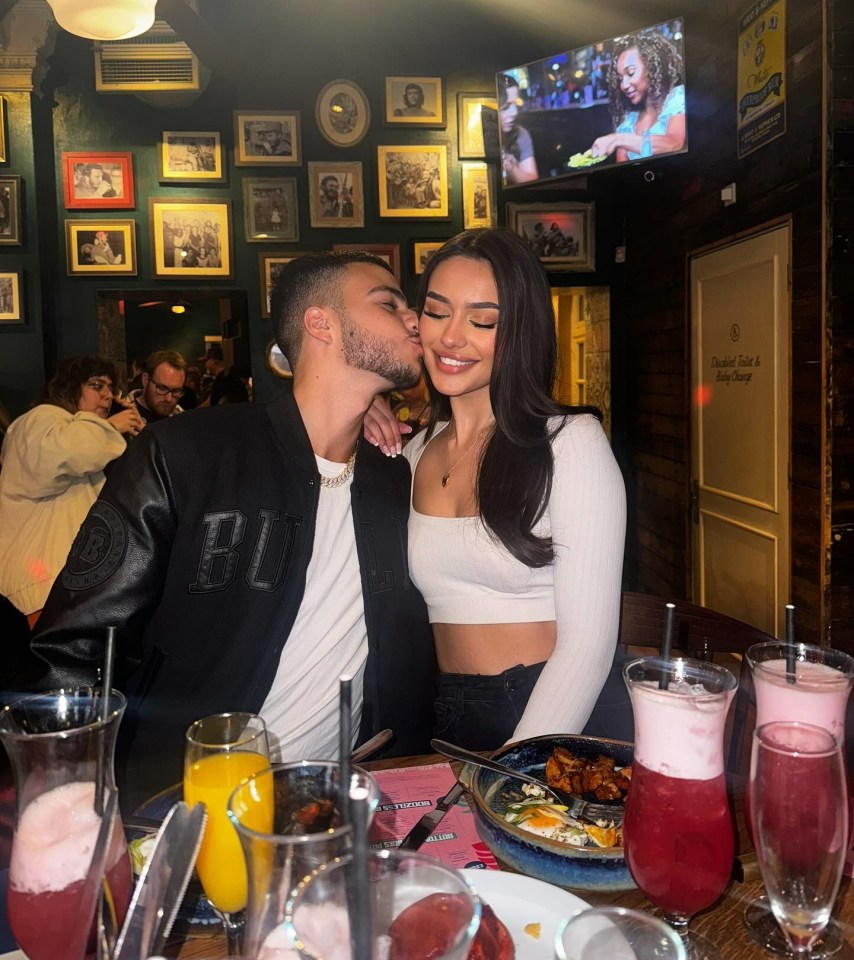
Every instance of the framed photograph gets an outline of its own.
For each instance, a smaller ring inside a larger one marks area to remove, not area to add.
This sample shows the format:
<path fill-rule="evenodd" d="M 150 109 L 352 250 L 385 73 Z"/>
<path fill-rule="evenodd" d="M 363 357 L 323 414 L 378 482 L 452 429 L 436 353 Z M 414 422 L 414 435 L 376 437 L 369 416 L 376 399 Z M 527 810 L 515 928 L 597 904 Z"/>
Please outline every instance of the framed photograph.
<path fill-rule="evenodd" d="M 481 113 L 484 106 L 497 110 L 497 102 L 494 97 L 488 94 L 458 93 L 457 99 L 458 154 L 460 159 L 477 159 L 485 157 L 485 152 Z"/>
<path fill-rule="evenodd" d="M 296 111 L 261 112 L 235 111 L 235 166 L 302 165 L 300 129 L 300 113 Z"/>
<path fill-rule="evenodd" d="M 68 276 L 103 275 L 136 276 L 137 270 L 136 245 L 135 241 L 136 225 L 134 220 L 65 220 L 67 270 Z"/>
<path fill-rule="evenodd" d="M 400 257 L 400 245 L 392 243 L 383 244 L 369 243 L 350 243 L 348 244 L 333 244 L 333 251 L 367 251 L 377 256 L 388 264 L 398 282 L 401 282 Z"/>
<path fill-rule="evenodd" d="M 431 255 L 443 245 L 445 241 L 413 241 L 413 270 L 416 275 L 420 275 L 424 272 L 427 262 Z"/>
<path fill-rule="evenodd" d="M 132 167 L 132 154 L 128 152 L 63 152 L 62 158 L 64 205 L 69 209 L 132 209 L 134 205 L 134 185 Z"/>
<path fill-rule="evenodd" d="M 308 162 L 310 201 L 310 225 L 315 228 L 332 227 L 364 227 L 363 167 L 360 161 L 348 162 Z"/>
<path fill-rule="evenodd" d="M 442 79 L 437 77 L 385 77 L 385 124 L 390 125 L 412 125 L 424 128 L 444 128 L 446 124 L 445 117 Z"/>
<path fill-rule="evenodd" d="M 5 163 L 8 161 L 7 142 L 6 113 L 5 106 L 5 99 L 0 95 L 0 163 Z"/>
<path fill-rule="evenodd" d="M 281 255 L 262 251 L 259 255 L 259 270 L 261 305 L 261 317 L 270 317 L 270 295 L 281 270 L 284 265 L 301 256 L 305 256 L 306 252 L 293 252 L 286 255 Z"/>
<path fill-rule="evenodd" d="M 15 175 L 0 175 L 0 244 L 11 245 L 18 245 L 22 243 L 22 216 L 21 212 L 22 200 L 21 176 Z"/>
<path fill-rule="evenodd" d="M 496 212 L 494 204 L 495 193 L 493 188 L 492 173 L 487 163 L 483 162 L 462 163 L 463 221 L 464 229 L 494 226 L 496 219 Z"/>
<path fill-rule="evenodd" d="M 595 269 L 594 203 L 517 204 L 509 203 L 507 207 L 508 227 L 530 244 L 547 270 L 560 271 L 591 272 Z"/>
<path fill-rule="evenodd" d="M 297 241 L 299 237 L 299 222 L 297 192 L 297 183 L 295 178 L 243 178 L 245 236 L 246 242 L 289 241 Z"/>
<path fill-rule="evenodd" d="M 448 185 L 448 145 L 423 145 L 412 146 L 378 146 L 378 181 L 380 216 L 400 218 L 447 218 L 449 214 Z"/>
<path fill-rule="evenodd" d="M 210 199 L 199 200 L 151 198 L 149 202 L 153 276 L 160 279 L 230 279 L 232 275 L 231 228 L 231 201 L 227 199 L 214 200 Z"/>
<path fill-rule="evenodd" d="M 318 128 L 327 141 L 338 147 L 350 147 L 360 142 L 367 132 L 371 116 L 369 103 L 364 91 L 356 84 L 346 79 L 338 79 L 330 82 L 324 86 L 317 97 L 315 111 Z"/>
<path fill-rule="evenodd" d="M 11 271 L 5 270 L 0 271 L 0 324 L 16 324 L 24 322 L 22 297 L 22 271 L 20 269 Z"/>
<path fill-rule="evenodd" d="M 288 360 L 282 353 L 276 341 L 272 339 L 267 347 L 265 359 L 268 368 L 275 376 L 285 379 L 292 378 L 293 374 Z"/>
<path fill-rule="evenodd" d="M 223 167 L 223 159 L 220 133 L 215 131 L 201 132 L 163 131 L 160 146 L 160 181 L 224 183 L 226 179 Z"/>

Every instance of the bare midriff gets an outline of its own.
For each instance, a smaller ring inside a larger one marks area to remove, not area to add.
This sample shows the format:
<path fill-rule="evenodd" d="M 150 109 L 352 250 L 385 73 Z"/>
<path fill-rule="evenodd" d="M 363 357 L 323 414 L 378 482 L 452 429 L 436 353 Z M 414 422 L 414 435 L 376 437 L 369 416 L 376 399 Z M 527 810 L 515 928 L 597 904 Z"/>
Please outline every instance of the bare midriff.
<path fill-rule="evenodd" d="M 442 672 L 453 673 L 495 675 L 519 664 L 527 666 L 548 660 L 554 650 L 556 639 L 556 623 L 552 621 L 490 624 L 458 624 L 432 623 L 439 667 Z"/>

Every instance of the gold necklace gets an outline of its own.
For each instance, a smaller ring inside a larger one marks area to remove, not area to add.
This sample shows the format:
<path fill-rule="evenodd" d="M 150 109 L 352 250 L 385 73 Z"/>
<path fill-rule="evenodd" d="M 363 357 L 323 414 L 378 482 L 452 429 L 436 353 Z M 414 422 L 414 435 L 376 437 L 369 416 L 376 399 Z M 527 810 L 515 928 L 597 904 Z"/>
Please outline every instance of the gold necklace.
<path fill-rule="evenodd" d="M 444 488 L 448 486 L 452 472 L 462 461 L 486 433 L 489 430 L 493 427 L 495 421 L 490 421 L 482 430 L 477 433 L 473 440 L 466 448 L 462 454 L 441 478 L 441 486 Z"/>
<path fill-rule="evenodd" d="M 337 475 L 333 477 L 327 477 L 321 474 L 320 477 L 320 484 L 325 488 L 335 488 L 346 482 L 353 474 L 356 455 L 355 450 L 349 457 L 343 470 Z"/>

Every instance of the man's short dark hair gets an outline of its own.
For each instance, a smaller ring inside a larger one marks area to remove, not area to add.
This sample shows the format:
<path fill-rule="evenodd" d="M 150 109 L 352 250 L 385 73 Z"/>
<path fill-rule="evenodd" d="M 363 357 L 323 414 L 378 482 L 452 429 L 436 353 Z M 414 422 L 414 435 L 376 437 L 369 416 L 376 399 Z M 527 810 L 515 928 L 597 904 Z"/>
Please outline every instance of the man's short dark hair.
<path fill-rule="evenodd" d="M 404 90 L 403 98 L 405 106 L 410 106 L 407 97 L 410 90 L 416 91 L 418 95 L 418 101 L 417 106 L 420 107 L 423 105 L 425 98 L 424 92 L 422 86 L 416 83 L 407 83 Z"/>
<path fill-rule="evenodd" d="M 188 362 L 179 352 L 171 350 L 159 350 L 151 353 L 146 359 L 144 369 L 149 376 L 152 376 L 157 367 L 164 363 L 185 373 L 186 374 L 188 367 Z"/>
<path fill-rule="evenodd" d="M 339 179 L 337 175 L 327 175 L 321 178 L 321 188 L 325 190 L 326 184 L 330 181 L 335 181 L 340 186 Z"/>
<path fill-rule="evenodd" d="M 384 260 L 366 251 L 326 251 L 295 258 L 283 266 L 275 282 L 271 296 L 271 317 L 276 343 L 295 371 L 301 348 L 303 335 L 302 321 L 306 310 L 312 306 L 331 306 L 340 312 L 342 301 L 341 285 L 346 268 L 352 264 L 366 263 L 382 267 L 393 276 L 392 270 Z"/>

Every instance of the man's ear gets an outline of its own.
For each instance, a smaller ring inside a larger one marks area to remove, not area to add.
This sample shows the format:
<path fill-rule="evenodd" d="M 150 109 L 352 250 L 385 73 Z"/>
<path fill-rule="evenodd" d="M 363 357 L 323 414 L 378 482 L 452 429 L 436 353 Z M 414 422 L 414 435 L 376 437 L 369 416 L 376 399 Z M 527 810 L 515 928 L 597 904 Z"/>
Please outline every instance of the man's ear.
<path fill-rule="evenodd" d="M 141 374 L 141 381 L 143 388 L 147 386 L 150 380 L 150 376 L 147 372 L 143 371 Z"/>
<path fill-rule="evenodd" d="M 320 307 L 313 306 L 308 308 L 305 312 L 303 320 L 304 327 L 309 336 L 324 343 L 329 344 L 332 342 L 333 334 L 328 311 Z"/>

